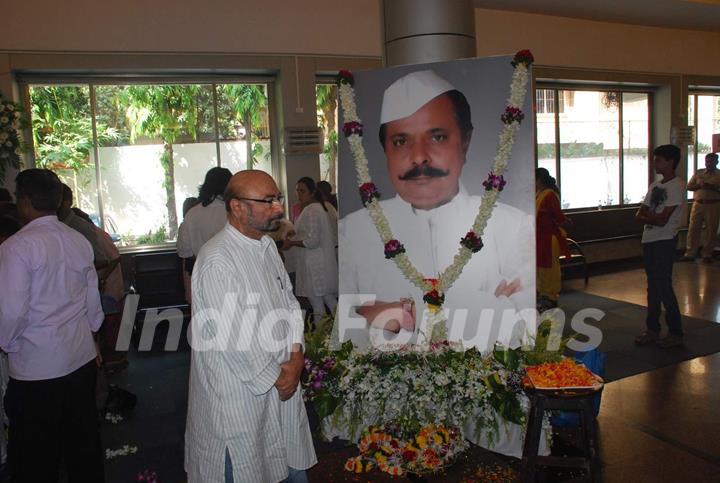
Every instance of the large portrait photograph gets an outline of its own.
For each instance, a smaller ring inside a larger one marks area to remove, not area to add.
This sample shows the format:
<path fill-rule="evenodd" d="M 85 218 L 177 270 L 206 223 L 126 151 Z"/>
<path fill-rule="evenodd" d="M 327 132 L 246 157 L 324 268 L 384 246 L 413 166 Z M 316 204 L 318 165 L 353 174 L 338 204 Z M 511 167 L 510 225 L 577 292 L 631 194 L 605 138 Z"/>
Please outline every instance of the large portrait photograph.
<path fill-rule="evenodd" d="M 340 126 L 346 131 L 339 144 L 339 302 L 335 327 L 340 341 L 350 340 L 360 349 L 373 345 L 418 343 L 429 340 L 441 318 L 445 337 L 486 353 L 497 343 L 517 347 L 534 329 L 535 288 L 534 185 L 534 138 L 530 90 L 514 89 L 512 57 L 496 57 L 404 66 L 352 73 L 352 87 L 341 88 Z"/>

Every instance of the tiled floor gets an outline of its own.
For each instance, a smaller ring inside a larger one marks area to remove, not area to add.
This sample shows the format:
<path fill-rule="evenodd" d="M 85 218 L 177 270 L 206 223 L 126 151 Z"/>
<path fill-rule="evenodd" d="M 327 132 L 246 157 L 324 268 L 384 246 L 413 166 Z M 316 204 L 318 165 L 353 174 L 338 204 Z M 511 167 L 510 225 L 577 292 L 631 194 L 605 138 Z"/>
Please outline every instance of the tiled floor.
<path fill-rule="evenodd" d="M 605 387 L 599 422 L 603 467 L 603 482 L 720 482 L 720 476 L 720 354 L 713 354 L 609 383 Z M 693 263 L 679 263 L 675 265 L 674 284 L 681 311 L 685 315 L 720 323 L 720 263 L 716 260 L 713 264 Z M 592 276 L 586 292 L 645 306 L 645 277 L 642 268 L 623 272 Z M 582 283 L 574 280 L 567 283 L 569 287 L 581 288 Z"/>
<path fill-rule="evenodd" d="M 681 313 L 693 317 L 720 322 L 720 260 L 716 259 L 712 264 L 706 264 L 699 261 L 691 262 L 677 262 L 674 266 L 674 286 Z M 646 280 L 644 271 L 641 267 L 627 271 L 597 275 L 591 275 L 589 285 L 583 288 L 583 281 L 579 279 L 570 280 L 566 283 L 567 287 L 588 292 L 596 295 L 640 305 L 646 305 Z"/>

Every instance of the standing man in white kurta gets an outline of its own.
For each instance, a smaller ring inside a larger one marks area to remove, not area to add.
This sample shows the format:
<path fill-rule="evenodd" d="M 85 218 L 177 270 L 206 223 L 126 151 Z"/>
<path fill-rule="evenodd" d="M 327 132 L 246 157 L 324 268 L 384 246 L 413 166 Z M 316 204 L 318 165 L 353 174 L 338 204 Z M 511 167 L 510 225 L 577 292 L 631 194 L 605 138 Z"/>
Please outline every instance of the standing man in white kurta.
<path fill-rule="evenodd" d="M 229 221 L 222 230 L 202 247 L 193 272 L 192 353 L 185 453 L 185 466 L 190 483 L 271 483 L 280 481 L 307 482 L 305 470 L 317 462 L 299 383 L 303 364 L 303 321 L 301 312 L 274 242 L 266 234 L 277 229 L 277 221 L 283 217 L 283 197 L 272 178 L 264 172 L 249 170 L 234 175 L 224 196 Z"/>
<path fill-rule="evenodd" d="M 447 81 L 430 70 L 411 73 L 395 81 L 384 93 L 381 111 L 380 140 L 387 159 L 387 173 L 397 193 L 394 198 L 380 202 L 395 237 L 404 245 L 408 258 L 426 277 L 435 278 L 451 263 L 458 250 L 460 240 L 471 228 L 481 202 L 481 197 L 469 195 L 460 181 L 473 131 L 470 108 L 465 96 Z M 474 255 L 454 285 L 447 291 L 443 308 L 448 311 L 449 338 L 463 341 L 466 347 L 474 346 L 483 351 L 491 350 L 496 340 L 515 346 L 523 329 L 514 317 L 517 311 L 535 308 L 534 280 L 534 222 L 530 215 L 508 205 L 497 203 L 482 237 L 484 248 Z M 365 208 L 343 217 L 339 227 L 340 297 L 338 309 L 341 340 L 350 339 L 360 347 L 389 341 L 406 343 L 413 340 L 413 333 L 422 320 L 423 292 L 406 279 L 398 267 L 384 256 L 383 244 Z"/>

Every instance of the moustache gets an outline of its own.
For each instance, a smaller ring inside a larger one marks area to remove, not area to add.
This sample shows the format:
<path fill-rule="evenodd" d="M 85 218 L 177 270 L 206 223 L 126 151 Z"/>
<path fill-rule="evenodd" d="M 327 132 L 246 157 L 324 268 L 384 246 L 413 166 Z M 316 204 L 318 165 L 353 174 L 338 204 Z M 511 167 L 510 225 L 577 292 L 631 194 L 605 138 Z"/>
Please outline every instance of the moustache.
<path fill-rule="evenodd" d="M 421 164 L 411 169 L 404 174 L 398 177 L 400 180 L 405 181 L 411 180 L 420 177 L 429 177 L 434 178 L 447 176 L 449 174 L 449 170 L 444 170 L 431 166 L 427 164 Z"/>

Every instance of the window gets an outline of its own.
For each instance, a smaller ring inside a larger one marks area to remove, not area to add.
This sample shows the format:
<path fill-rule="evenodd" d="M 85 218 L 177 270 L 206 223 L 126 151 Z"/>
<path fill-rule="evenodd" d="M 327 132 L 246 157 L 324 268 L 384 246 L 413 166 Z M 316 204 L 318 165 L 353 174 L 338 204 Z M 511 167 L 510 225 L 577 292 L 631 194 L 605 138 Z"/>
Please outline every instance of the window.
<path fill-rule="evenodd" d="M 233 172 L 252 167 L 272 173 L 267 85 L 243 83 L 179 83 L 175 84 L 49 85 L 29 85 L 36 166 L 53 169 L 75 193 L 75 205 L 87 213 L 124 245 L 139 245 L 174 241 L 183 215 L 182 209 L 185 198 L 195 197 L 208 169 L 222 165 Z"/>
<path fill-rule="evenodd" d="M 553 116 L 536 116 L 537 145 L 537 165 L 548 169 L 557 180 L 561 191 L 561 204 L 564 209 L 573 209 L 631 204 L 640 202 L 646 191 L 649 179 L 649 93 L 596 90 L 536 89 L 538 109 L 540 113 L 540 93 L 544 91 L 543 100 L 546 109 L 548 96 L 557 100 L 558 113 Z"/>
<path fill-rule="evenodd" d="M 321 180 L 328 181 L 336 191 L 337 187 L 337 169 L 338 135 L 337 125 L 338 119 L 338 93 L 336 84 L 318 83 L 316 86 L 316 102 L 318 125 L 323 131 L 324 141 L 324 149 L 320 156 L 320 174 Z"/>
<path fill-rule="evenodd" d="M 570 108 L 574 106 L 574 91 L 557 91 L 553 89 L 536 89 L 536 113 L 541 114 L 551 114 L 555 112 L 555 98 L 558 97 L 558 112 L 563 113 L 566 106 Z"/>
<path fill-rule="evenodd" d="M 688 147 L 688 168 L 687 175 L 688 179 L 694 175 L 696 170 L 704 167 L 704 160 L 706 155 L 712 152 L 712 134 L 720 132 L 720 95 L 716 94 L 714 95 L 697 93 L 689 95 L 688 110 L 688 125 L 696 127 L 695 144 Z"/>

